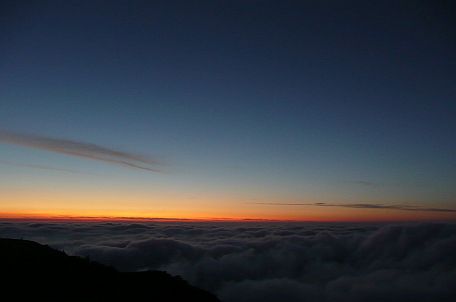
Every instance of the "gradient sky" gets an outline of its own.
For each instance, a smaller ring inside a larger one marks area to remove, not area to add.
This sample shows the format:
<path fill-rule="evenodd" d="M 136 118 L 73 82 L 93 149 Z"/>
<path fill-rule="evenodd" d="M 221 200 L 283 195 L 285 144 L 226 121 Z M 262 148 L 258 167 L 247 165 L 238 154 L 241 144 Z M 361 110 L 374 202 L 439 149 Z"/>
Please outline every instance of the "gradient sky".
<path fill-rule="evenodd" d="M 317 220 L 456 219 L 456 30 L 455 5 L 447 1 L 2 1 L 0 5 L 0 212 L 4 215 L 136 216 L 141 217 L 297 219 Z"/>

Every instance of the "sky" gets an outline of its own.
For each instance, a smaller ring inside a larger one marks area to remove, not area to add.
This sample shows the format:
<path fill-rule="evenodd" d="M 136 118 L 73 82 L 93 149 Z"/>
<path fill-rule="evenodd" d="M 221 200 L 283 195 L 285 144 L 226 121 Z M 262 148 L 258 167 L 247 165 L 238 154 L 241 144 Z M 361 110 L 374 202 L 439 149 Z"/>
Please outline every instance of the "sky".
<path fill-rule="evenodd" d="M 0 5 L 0 213 L 2 217 L 137 217 L 193 219 L 268 219 L 325 221 L 422 220 L 456 220 L 456 30 L 455 5 L 447 1 L 234 1 L 2 1 Z"/>

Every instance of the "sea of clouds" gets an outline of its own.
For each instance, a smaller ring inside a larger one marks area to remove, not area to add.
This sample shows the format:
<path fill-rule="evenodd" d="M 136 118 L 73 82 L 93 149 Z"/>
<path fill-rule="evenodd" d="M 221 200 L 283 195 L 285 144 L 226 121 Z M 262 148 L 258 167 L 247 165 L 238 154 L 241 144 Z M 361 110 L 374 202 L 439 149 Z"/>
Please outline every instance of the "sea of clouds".
<path fill-rule="evenodd" d="M 61 222 L 49 223 L 0 221 L 0 237 L 29 239 L 63 250 L 68 254 L 88 257 L 92 260 L 113 266 L 123 271 L 154 270 L 164 270 L 172 274 L 180 275 L 194 285 L 210 290 L 225 302 L 312 301 L 316 302 L 371 301 L 456 301 L 456 224 L 444 223 L 400 224 L 393 225 L 371 224 L 289 223 L 201 223 L 179 222 Z"/>

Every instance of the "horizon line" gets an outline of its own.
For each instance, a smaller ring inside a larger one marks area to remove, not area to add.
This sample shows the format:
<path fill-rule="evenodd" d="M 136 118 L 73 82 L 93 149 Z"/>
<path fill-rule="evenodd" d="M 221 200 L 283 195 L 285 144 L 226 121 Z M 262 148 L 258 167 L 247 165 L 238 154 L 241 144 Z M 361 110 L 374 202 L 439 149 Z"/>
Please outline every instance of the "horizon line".
<path fill-rule="evenodd" d="M 33 213 L 12 213 L 0 212 L 0 221 L 27 221 L 72 222 L 157 222 L 215 222 L 226 223 L 230 222 L 237 223 L 259 222 L 270 223 L 352 223 L 386 223 L 441 222 L 451 222 L 456 223 L 456 219 L 384 219 L 361 219 L 357 218 L 337 219 L 329 219 L 325 218 L 319 219 L 311 219 L 305 218 L 301 219 L 293 218 L 288 219 L 284 218 L 262 218 L 258 217 L 254 218 L 250 217 L 199 217 L 195 218 L 175 217 L 131 216 L 120 216 L 80 215 L 50 214 L 41 213 L 39 214 Z"/>

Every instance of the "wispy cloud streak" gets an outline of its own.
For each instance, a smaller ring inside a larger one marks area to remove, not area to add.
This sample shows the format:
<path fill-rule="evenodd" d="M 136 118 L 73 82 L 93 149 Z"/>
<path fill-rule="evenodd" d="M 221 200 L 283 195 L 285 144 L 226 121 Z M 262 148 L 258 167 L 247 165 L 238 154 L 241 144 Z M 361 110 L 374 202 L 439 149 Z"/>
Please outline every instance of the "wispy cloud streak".
<path fill-rule="evenodd" d="M 361 180 L 358 180 L 354 181 L 350 181 L 350 183 L 364 186 L 370 187 L 378 185 L 378 184 L 375 183 L 370 181 Z"/>
<path fill-rule="evenodd" d="M 68 173 L 75 174 L 80 174 L 81 172 L 76 170 L 63 168 L 56 167 L 52 166 L 36 164 L 23 163 L 4 161 L 0 160 L 0 165 L 6 165 L 15 167 L 26 168 L 55 171 Z"/>
<path fill-rule="evenodd" d="M 161 172 L 156 166 L 159 165 L 159 162 L 144 156 L 100 146 L 95 144 L 65 139 L 18 133 L 2 130 L 0 130 L 0 142 L 28 147 L 79 157 L 91 159 L 148 171 L 155 172 Z"/>
<path fill-rule="evenodd" d="M 360 203 L 343 203 L 339 204 L 325 203 L 261 203 L 259 202 L 254 204 L 277 206 L 307 206 L 330 207 L 358 208 L 365 209 L 390 209 L 408 211 L 417 211 L 440 212 L 456 212 L 456 209 L 440 208 L 425 207 L 409 205 L 390 205 L 382 204 Z"/>

